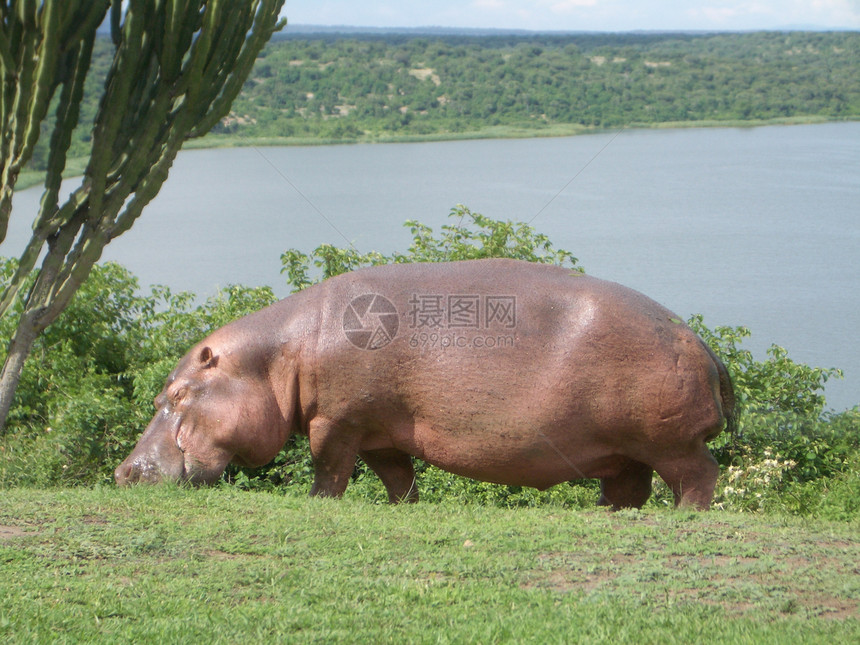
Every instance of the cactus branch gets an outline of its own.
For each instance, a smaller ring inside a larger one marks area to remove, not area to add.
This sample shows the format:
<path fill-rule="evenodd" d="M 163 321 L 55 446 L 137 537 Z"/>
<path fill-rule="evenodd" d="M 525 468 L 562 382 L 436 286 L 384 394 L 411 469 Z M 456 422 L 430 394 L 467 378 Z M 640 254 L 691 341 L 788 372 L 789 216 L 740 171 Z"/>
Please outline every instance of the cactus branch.
<path fill-rule="evenodd" d="M 11 338 L 0 379 L 0 428 L 4 425 L 25 358 L 37 336 L 64 310 L 110 241 L 129 230 L 161 188 L 184 141 L 204 135 L 229 111 L 263 45 L 286 23 L 278 17 L 285 0 L 0 0 L 0 134 L 0 243 L 4 240 L 11 211 L 11 195 L 20 170 L 31 158 L 51 105 L 56 105 L 44 191 L 31 238 L 19 258 L 16 272 L 0 294 L 0 315 L 11 315 L 15 301 L 21 303 L 17 330 Z M 61 205 L 59 200 L 61 180 L 73 131 L 78 125 L 82 97 L 98 26 L 109 13 L 114 54 L 92 130 L 91 155 L 81 183 Z"/>

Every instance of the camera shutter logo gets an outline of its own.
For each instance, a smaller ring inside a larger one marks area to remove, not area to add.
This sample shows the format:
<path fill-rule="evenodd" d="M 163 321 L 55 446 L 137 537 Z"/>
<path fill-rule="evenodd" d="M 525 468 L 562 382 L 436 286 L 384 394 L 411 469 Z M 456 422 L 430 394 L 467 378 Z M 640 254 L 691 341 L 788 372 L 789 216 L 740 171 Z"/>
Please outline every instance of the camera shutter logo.
<path fill-rule="evenodd" d="M 348 340 L 357 347 L 364 350 L 376 350 L 386 346 L 395 338 L 399 328 L 399 316 L 395 306 L 386 298 L 378 294 L 364 294 L 353 299 L 344 311 L 343 320 L 343 330 Z"/>

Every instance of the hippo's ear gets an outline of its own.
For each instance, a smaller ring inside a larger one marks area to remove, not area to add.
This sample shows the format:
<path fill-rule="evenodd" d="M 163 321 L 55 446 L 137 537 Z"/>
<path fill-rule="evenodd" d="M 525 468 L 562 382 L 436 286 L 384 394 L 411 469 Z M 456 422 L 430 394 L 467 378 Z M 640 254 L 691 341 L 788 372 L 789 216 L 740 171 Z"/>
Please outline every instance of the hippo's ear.
<path fill-rule="evenodd" d="M 206 346 L 201 351 L 199 356 L 199 360 L 201 364 L 203 369 L 207 369 L 216 367 L 218 363 L 218 356 L 214 355 L 210 347 Z"/>

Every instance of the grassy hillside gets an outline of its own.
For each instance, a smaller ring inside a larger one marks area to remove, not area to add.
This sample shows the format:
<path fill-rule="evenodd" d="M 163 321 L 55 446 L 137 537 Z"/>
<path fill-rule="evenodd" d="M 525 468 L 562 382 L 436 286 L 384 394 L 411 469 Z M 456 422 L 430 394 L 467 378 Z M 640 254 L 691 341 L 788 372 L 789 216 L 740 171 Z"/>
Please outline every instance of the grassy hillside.
<path fill-rule="evenodd" d="M 651 34 L 593 34 L 554 36 L 524 36 L 288 35 L 277 38 L 263 51 L 232 111 L 203 141 L 203 145 L 267 144 L 559 135 L 626 126 L 787 122 L 860 118 L 860 33 Z M 71 157 L 87 156 L 90 142 L 90 129 L 113 50 L 107 38 L 98 41 Z M 34 155 L 33 168 L 45 166 L 47 135 Z"/>
<path fill-rule="evenodd" d="M 860 83 L 855 70 L 860 57 L 860 33 L 759 33 L 708 35 L 603 35 L 459 38 L 293 38 L 271 44 L 257 64 L 230 117 L 217 129 L 218 134 L 263 137 L 277 136 L 346 139 L 368 137 L 455 135 L 463 133 L 518 131 L 560 133 L 618 126 L 810 118 L 850 118 L 860 116 Z"/>
<path fill-rule="evenodd" d="M 0 553 L 4 581 L 0 589 L 0 637 L 6 643 L 64 642 L 378 642 L 691 643 L 848 643 L 860 639 L 859 525 L 727 513 L 571 511 L 563 508 L 503 509 L 473 505 L 438 504 L 392 507 L 354 498 L 336 501 L 243 492 L 228 488 L 198 490 L 158 487 L 130 489 L 6 490 L 0 514 Z"/>

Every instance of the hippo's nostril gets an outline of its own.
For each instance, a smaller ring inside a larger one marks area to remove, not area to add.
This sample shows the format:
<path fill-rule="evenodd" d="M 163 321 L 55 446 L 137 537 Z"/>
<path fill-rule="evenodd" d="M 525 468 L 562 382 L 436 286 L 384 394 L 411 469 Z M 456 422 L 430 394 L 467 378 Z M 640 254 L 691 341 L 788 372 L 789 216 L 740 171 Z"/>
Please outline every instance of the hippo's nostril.
<path fill-rule="evenodd" d="M 119 486 L 132 482 L 133 470 L 134 470 L 132 465 L 123 463 L 115 471 L 115 481 Z"/>

